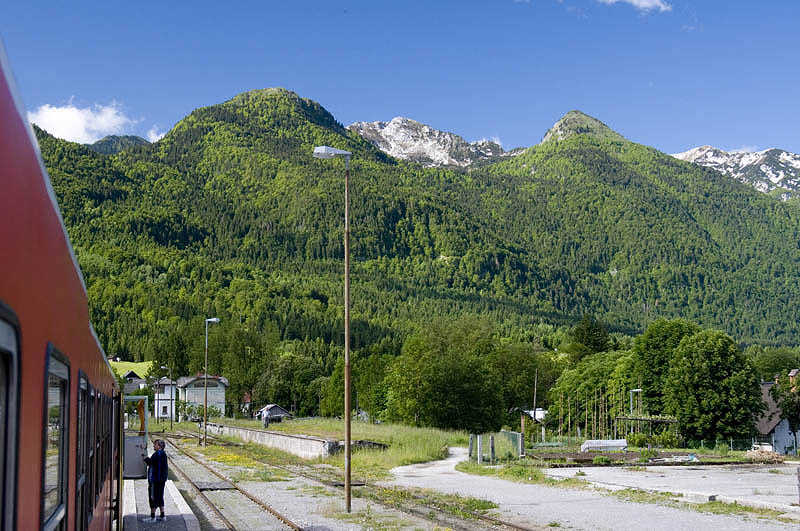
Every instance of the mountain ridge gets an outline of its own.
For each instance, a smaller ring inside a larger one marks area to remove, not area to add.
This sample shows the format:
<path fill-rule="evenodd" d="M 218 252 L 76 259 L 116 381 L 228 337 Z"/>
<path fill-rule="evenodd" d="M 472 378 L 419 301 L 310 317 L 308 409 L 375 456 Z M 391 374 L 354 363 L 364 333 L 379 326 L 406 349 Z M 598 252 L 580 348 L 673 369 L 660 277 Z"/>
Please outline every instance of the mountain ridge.
<path fill-rule="evenodd" d="M 745 343 L 800 343 L 800 290 L 793 281 L 800 273 L 800 251 L 791 243 L 800 237 L 800 213 L 714 171 L 678 160 L 649 147 L 625 141 L 590 122 L 596 134 L 580 133 L 581 124 L 560 140 L 554 137 L 517 155 L 458 171 L 401 163 L 337 121 L 322 105 L 284 91 L 251 93 L 192 111 L 158 142 L 111 156 L 91 156 L 67 143 L 41 136 L 42 152 L 87 280 L 97 331 L 117 349 L 158 348 L 141 342 L 162 336 L 157 327 L 213 312 L 238 322 L 274 320 L 282 338 L 317 338 L 326 344 L 340 339 L 343 165 L 340 160 L 320 161 L 310 156 L 315 145 L 329 145 L 353 152 L 351 167 L 354 296 L 353 314 L 357 349 L 398 338 L 427 320 L 466 314 L 488 317 L 519 333 L 532 333 L 535 323 L 570 323 L 585 313 L 593 313 L 616 330 L 636 331 L 655 318 L 680 316 L 723 329 Z"/>
<path fill-rule="evenodd" d="M 800 155 L 776 148 L 771 148 L 754 152 L 727 152 L 709 145 L 705 145 L 671 155 L 675 158 L 714 169 L 739 181 L 750 185 L 761 192 L 779 196 L 783 201 L 800 195 Z"/>
<path fill-rule="evenodd" d="M 485 139 L 472 142 L 468 142 L 456 134 L 439 130 L 410 118 L 398 116 L 387 122 L 356 122 L 347 126 L 348 130 L 354 131 L 388 154 L 401 159 L 419 163 L 427 167 L 466 167 L 476 163 L 495 160 L 509 154 L 496 142 Z"/>

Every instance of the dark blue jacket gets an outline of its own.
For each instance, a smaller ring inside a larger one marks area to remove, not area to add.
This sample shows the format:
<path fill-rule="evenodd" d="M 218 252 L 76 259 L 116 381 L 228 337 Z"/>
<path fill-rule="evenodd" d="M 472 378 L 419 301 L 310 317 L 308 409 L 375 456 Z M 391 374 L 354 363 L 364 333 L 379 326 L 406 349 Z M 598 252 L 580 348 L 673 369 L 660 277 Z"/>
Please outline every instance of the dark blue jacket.
<path fill-rule="evenodd" d="M 163 450 L 156 450 L 149 458 L 145 457 L 145 461 L 149 467 L 148 474 L 148 481 L 155 483 L 163 483 L 167 481 L 168 473 L 168 469 L 167 456 Z"/>

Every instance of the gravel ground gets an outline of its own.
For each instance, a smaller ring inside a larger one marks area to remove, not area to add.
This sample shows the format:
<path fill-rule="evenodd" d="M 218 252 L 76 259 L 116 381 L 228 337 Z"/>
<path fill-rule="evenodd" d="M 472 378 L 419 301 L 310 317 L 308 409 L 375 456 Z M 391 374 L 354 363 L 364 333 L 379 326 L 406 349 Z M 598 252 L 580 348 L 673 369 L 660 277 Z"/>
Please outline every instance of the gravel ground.
<path fill-rule="evenodd" d="M 398 486 L 428 488 L 443 492 L 488 499 L 500 505 L 496 515 L 500 518 L 523 525 L 539 526 L 550 525 L 574 529 L 597 530 L 669 530 L 723 529 L 733 531 L 798 530 L 798 524 L 790 524 L 767 520 L 752 516 L 717 515 L 697 512 L 688 507 L 680 508 L 620 501 L 601 489 L 566 489 L 516 483 L 490 477 L 474 476 L 455 471 L 455 465 L 466 457 L 466 449 L 454 448 L 447 460 L 394 468 L 395 479 L 385 484 Z"/>
<path fill-rule="evenodd" d="M 720 466 L 657 466 L 632 468 L 628 467 L 591 467 L 564 469 L 548 469 L 547 474 L 553 477 L 574 477 L 579 470 L 584 474 L 583 479 L 608 488 L 638 488 L 666 492 L 678 492 L 694 494 L 698 498 L 711 496 L 748 505 L 787 509 L 793 512 L 800 518 L 800 507 L 792 507 L 791 503 L 798 503 L 798 486 L 797 463 L 785 464 Z"/>
<path fill-rule="evenodd" d="M 344 500 L 343 489 L 334 489 L 301 477 L 293 476 L 279 471 L 278 476 L 286 479 L 278 481 L 241 480 L 236 484 L 307 531 L 379 529 L 401 529 L 430 530 L 441 529 L 426 520 L 353 497 L 351 499 L 351 514 L 344 512 Z M 246 504 L 239 504 L 232 491 L 211 491 L 203 493 L 216 504 L 229 507 L 236 503 L 237 512 L 232 516 L 225 510 L 226 517 L 239 529 L 272 529 L 279 528 L 267 523 L 273 518 L 260 509 L 254 511 L 246 505 L 257 506 L 248 500 Z M 193 496 L 185 485 L 176 477 L 175 482 L 197 516 L 203 531 L 216 531 L 226 529 L 211 510 L 203 501 Z M 217 463 L 210 463 L 214 468 L 230 478 L 252 476 L 255 471 L 251 469 L 228 466 Z M 205 477 L 206 472 L 192 469 L 188 458 L 182 457 L 173 449 L 170 454 L 200 477 Z M 273 469 L 264 464 L 265 470 Z"/>

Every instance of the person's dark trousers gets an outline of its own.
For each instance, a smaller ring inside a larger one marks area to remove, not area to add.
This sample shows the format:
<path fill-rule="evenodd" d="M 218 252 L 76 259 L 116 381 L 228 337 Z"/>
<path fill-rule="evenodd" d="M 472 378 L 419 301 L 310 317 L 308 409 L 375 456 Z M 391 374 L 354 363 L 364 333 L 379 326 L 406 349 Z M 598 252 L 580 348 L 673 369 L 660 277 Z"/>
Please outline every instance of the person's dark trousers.
<path fill-rule="evenodd" d="M 154 513 L 155 509 L 164 507 L 164 498 L 165 482 L 148 482 L 149 504 L 151 509 L 151 513 Z"/>

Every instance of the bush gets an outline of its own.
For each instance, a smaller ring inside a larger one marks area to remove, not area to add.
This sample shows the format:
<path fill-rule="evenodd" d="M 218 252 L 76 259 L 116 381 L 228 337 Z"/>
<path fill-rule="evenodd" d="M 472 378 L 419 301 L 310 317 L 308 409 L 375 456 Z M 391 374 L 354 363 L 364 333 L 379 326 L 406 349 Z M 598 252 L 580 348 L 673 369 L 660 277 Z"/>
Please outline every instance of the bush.
<path fill-rule="evenodd" d="M 648 436 L 643 433 L 635 433 L 631 434 L 628 434 L 627 439 L 628 446 L 639 447 L 643 447 L 647 446 L 648 442 Z"/>
<path fill-rule="evenodd" d="M 640 457 L 639 462 L 647 462 L 649 459 L 654 458 L 659 454 L 655 449 L 645 448 L 647 449 L 642 449 L 640 453 Z"/>
<path fill-rule="evenodd" d="M 596 456 L 593 460 L 593 464 L 598 465 L 606 465 L 611 464 L 611 460 L 608 457 L 604 456 Z"/>
<path fill-rule="evenodd" d="M 674 448 L 678 447 L 679 442 L 676 434 L 671 432 L 665 432 L 653 436 L 651 440 L 654 445 L 664 448 Z"/>

